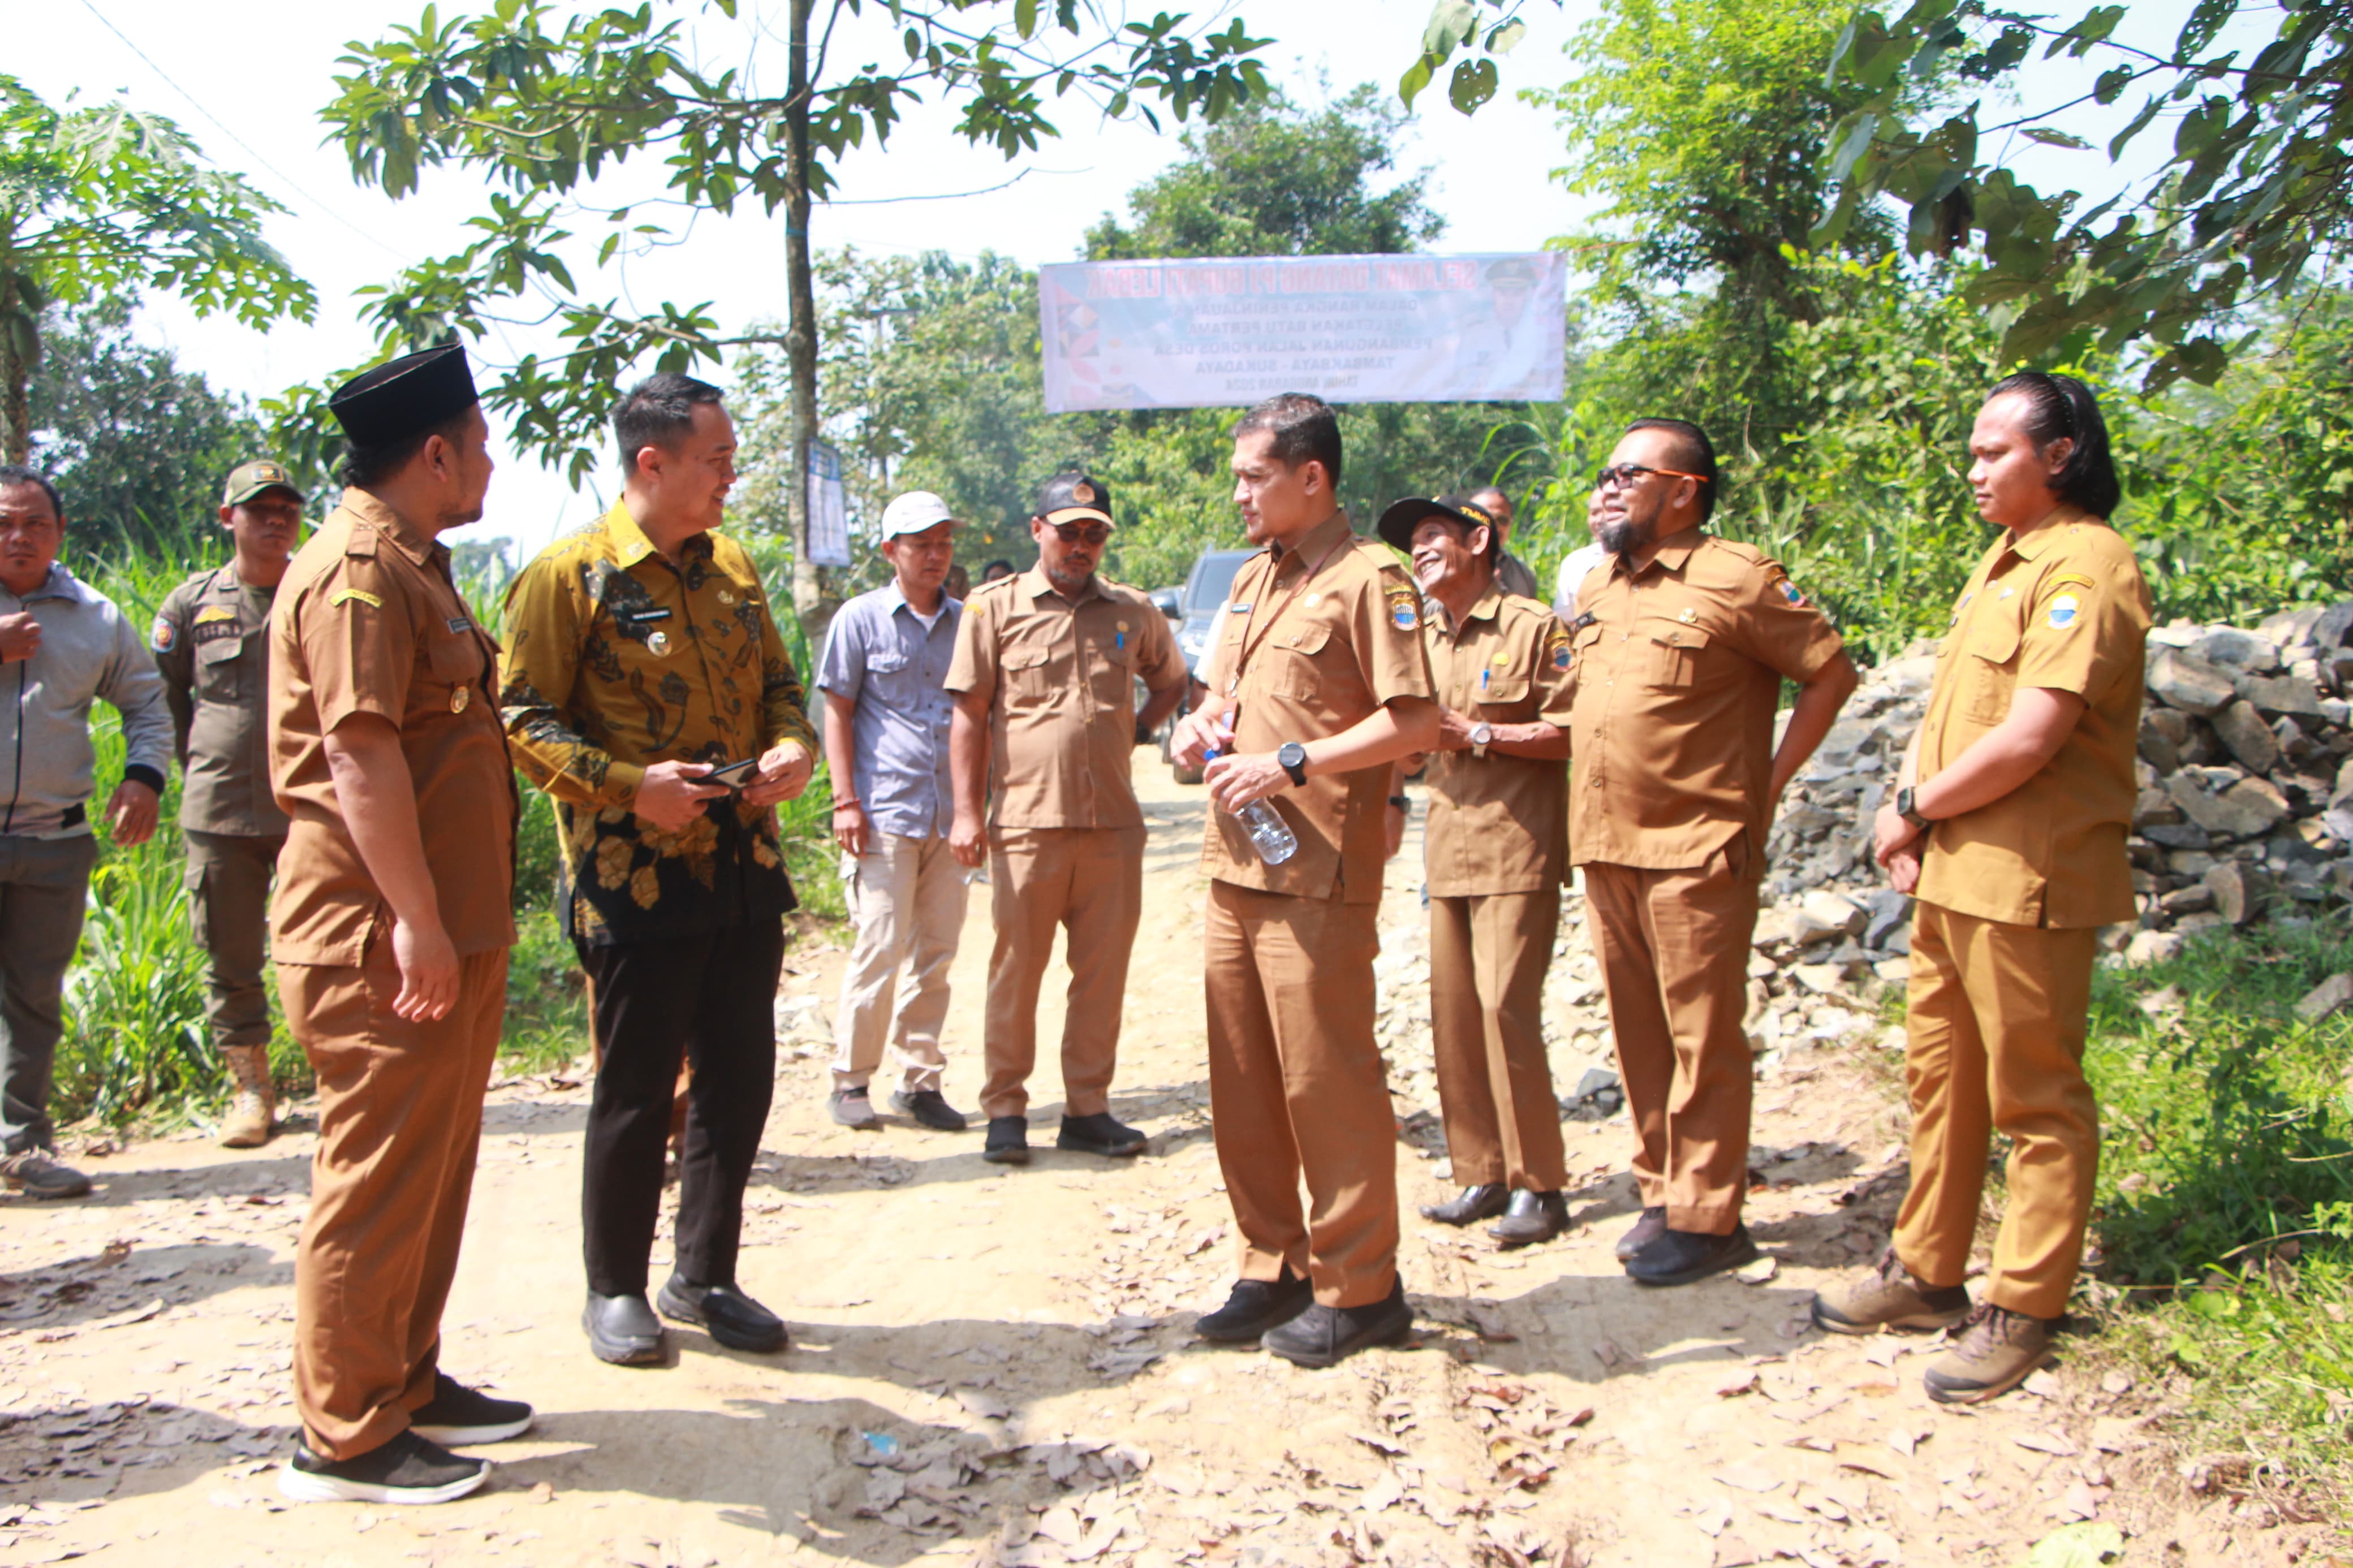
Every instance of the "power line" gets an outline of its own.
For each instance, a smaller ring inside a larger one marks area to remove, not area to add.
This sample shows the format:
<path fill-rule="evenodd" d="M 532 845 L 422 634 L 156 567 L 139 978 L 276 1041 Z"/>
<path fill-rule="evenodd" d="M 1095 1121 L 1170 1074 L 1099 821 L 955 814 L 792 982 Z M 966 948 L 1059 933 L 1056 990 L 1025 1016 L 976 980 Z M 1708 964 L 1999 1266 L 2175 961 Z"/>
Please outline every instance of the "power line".
<path fill-rule="evenodd" d="M 311 206 L 406 264 L 412 259 L 336 212 L 272 164 L 158 65 L 90 0 L 81 0 L 82 5 L 143 63 L 259 165 L 275 176 Z"/>

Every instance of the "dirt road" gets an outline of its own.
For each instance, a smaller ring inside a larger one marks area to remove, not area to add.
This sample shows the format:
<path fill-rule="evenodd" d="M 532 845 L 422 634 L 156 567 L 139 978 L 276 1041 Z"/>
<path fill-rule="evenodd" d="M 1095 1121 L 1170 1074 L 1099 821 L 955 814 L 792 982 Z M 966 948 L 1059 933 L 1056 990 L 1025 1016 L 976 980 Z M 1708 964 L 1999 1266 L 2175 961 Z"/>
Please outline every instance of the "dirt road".
<path fill-rule="evenodd" d="M 593 1362 L 580 1337 L 577 1190 L 585 1089 L 560 1079 L 503 1082 L 494 1089 L 443 1364 L 539 1406 L 535 1433 L 500 1448 L 491 1488 L 435 1510 L 281 1505 L 270 1471 L 290 1443 L 290 1249 L 304 1206 L 311 1138 L 300 1131 L 250 1154 L 181 1139 L 90 1160 L 100 1191 L 79 1205 L 0 1203 L 0 1563 L 1577 1563 L 1692 1568 L 1754 1562 L 2011 1564 L 2071 1521 L 2082 1544 L 2117 1526 L 2127 1563 L 2292 1562 L 2305 1536 L 2183 1492 L 2144 1430 L 2145 1392 L 2070 1368 L 1979 1414 L 1936 1410 L 1918 1391 L 1922 1340 L 1825 1340 L 1801 1326 L 1814 1285 L 1876 1252 L 1904 1177 L 1889 1075 L 1868 1043 L 1775 1058 L 1760 1088 L 1752 1226 L 1776 1260 L 1769 1276 L 1650 1293 L 1625 1280 L 1609 1250 L 1633 1211 L 1624 1121 L 1568 1124 L 1576 1232 L 1521 1255 L 1408 1217 L 1403 1268 L 1425 1329 L 1417 1344 L 1319 1373 L 1191 1340 L 1191 1318 L 1223 1300 L 1233 1248 L 1207 1121 L 1196 861 L 1202 797 L 1136 755 L 1154 829 L 1114 1110 L 1155 1135 L 1150 1156 L 1120 1167 L 1050 1149 L 1059 1084 L 1046 1057 L 1032 1109 L 1049 1144 L 1024 1171 L 984 1164 L 978 1133 L 847 1132 L 823 1117 L 825 1032 L 839 955 L 797 950 L 778 1007 L 787 1041 L 749 1219 L 743 1283 L 791 1320 L 794 1348 L 775 1361 L 736 1354 L 678 1330 L 672 1365 L 631 1371 Z M 1421 928 L 1411 844 L 1391 874 L 1382 966 L 1400 1109 L 1429 1109 L 1426 1037 L 1409 1014 Z M 988 926 L 979 889 L 954 978 L 950 1099 L 972 1104 Z M 1442 1193 L 1439 1162 L 1401 1143 L 1400 1183 L 1409 1205 Z M 1559 991 L 1594 1009 L 1582 929 L 1566 930 Z M 1555 1070 L 1564 1090 L 1587 1063 L 1563 1028 Z"/>

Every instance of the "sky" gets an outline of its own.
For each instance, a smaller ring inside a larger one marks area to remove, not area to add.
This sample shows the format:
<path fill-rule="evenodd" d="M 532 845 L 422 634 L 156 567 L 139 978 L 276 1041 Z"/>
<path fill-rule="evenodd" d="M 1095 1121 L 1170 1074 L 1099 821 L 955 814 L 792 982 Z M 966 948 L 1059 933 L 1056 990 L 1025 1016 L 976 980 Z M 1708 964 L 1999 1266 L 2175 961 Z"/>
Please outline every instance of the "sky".
<path fill-rule="evenodd" d="M 324 144 L 321 120 L 346 44 L 416 23 L 422 0 L 239 0 L 236 26 L 223 26 L 220 8 L 164 0 L 51 0 L 11 16 L 8 68 L 53 102 L 123 100 L 177 119 L 218 165 L 239 171 L 290 210 L 268 221 L 266 236 L 321 294 L 318 321 L 255 331 L 224 319 L 200 320 L 168 298 L 149 301 L 139 328 L 221 388 L 258 399 L 368 360 L 374 351 L 352 291 L 466 242 L 465 218 L 481 203 L 481 181 L 459 171 L 427 171 L 420 194 L 397 203 L 353 183 L 340 146 Z M 991 249 L 1030 265 L 1078 257 L 1086 226 L 1124 208 L 1125 193 L 1182 154 L 1176 138 L 1074 109 L 1060 118 L 1063 134 L 1016 165 L 965 143 L 937 106 L 910 113 L 884 149 L 856 149 L 839 166 L 841 201 L 818 209 L 813 242 L 882 254 L 943 249 L 965 258 Z M 1532 250 L 1576 227 L 1588 208 L 1548 177 L 1563 152 L 1551 115 L 1512 96 L 1516 88 L 1557 84 L 1571 69 L 1561 50 L 1598 0 L 1532 0 L 1529 35 L 1504 65 L 1504 93 L 1468 119 L 1445 103 L 1441 83 L 1422 97 L 1397 164 L 1401 174 L 1430 168 L 1430 202 L 1450 222 L 1439 250 Z M 1416 50 L 1430 0 L 1247 0 L 1239 7 L 1257 31 L 1279 38 L 1262 56 L 1278 83 L 1308 101 L 1369 79 L 1391 85 Z M 627 262 L 615 281 L 637 303 L 709 301 L 726 328 L 785 315 L 783 225 L 753 207 L 734 218 L 699 217 L 686 244 Z M 504 447 L 481 535 L 508 534 L 533 547 L 603 504 Z M 744 0 L 743 22 L 682 5 L 702 64 L 741 64 L 755 78 L 782 70 L 783 45 L 756 20 L 760 0 Z M 2101 190 L 2110 179 L 2104 155 L 2031 149 L 2021 170 L 2042 184 Z M 2153 0 L 2135 5 L 2117 37 L 2161 49 L 2170 43 L 2189 0 Z M 835 39 L 836 51 L 860 60 L 902 58 L 879 4 Z M 2067 60 L 2035 67 L 2025 85 L 2029 101 L 2058 101 L 2089 87 L 2089 70 Z M 637 199 L 659 190 L 659 167 L 641 161 L 601 183 L 606 199 Z M 2137 106 L 2130 99 L 2110 110 L 2080 110 L 2068 126 L 2103 142 Z M 554 331 L 504 333 L 509 353 L 555 349 Z M 2147 152 L 2170 142 L 2160 125 L 2143 135 Z M 1155 0 L 1134 0 L 1135 16 L 1161 9 Z M 458 0 L 443 18 L 474 7 Z"/>

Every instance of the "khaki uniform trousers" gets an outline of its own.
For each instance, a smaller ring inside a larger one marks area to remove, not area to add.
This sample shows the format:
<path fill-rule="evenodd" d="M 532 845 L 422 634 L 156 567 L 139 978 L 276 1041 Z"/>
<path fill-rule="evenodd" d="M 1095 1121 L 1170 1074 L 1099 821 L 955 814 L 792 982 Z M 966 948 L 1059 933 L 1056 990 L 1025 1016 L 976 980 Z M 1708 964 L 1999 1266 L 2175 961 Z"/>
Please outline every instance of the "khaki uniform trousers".
<path fill-rule="evenodd" d="M 1453 1181 L 1464 1185 L 1506 1183 L 1514 1189 L 1549 1193 L 1566 1187 L 1564 1145 L 1541 1026 L 1542 994 L 1560 915 L 1560 890 L 1550 887 L 1538 892 L 1430 898 L 1430 990 L 1436 1073 Z"/>
<path fill-rule="evenodd" d="M 285 841 L 283 836 L 242 836 L 184 829 L 186 856 L 185 882 L 194 942 L 209 955 L 208 1018 L 216 1047 L 269 1046 L 271 1034 L 264 974 L 269 900 L 277 857 Z"/>
<path fill-rule="evenodd" d="M 1240 1239 L 1240 1278 L 1271 1282 L 1284 1270 L 1312 1282 L 1318 1303 L 1357 1308 L 1380 1301 L 1393 1287 L 1399 1230 L 1396 1179 L 1396 1123 L 1375 1030 L 1373 962 L 1377 952 L 1377 906 L 1290 896 L 1211 881 L 1205 919 L 1205 975 L 1212 1117 L 1216 1147 Z M 1309 1206 L 1299 1197 L 1303 1176 Z"/>
<path fill-rule="evenodd" d="M 1141 914 L 1145 828 L 1008 828 L 990 833 L 989 867 L 995 942 L 990 963 L 985 1021 L 983 1112 L 989 1118 L 1023 1116 L 1029 1101 L 1026 1083 L 1036 1063 L 1036 1005 L 1058 926 L 1067 930 L 1066 959 L 1071 974 L 1060 1053 L 1066 1114 L 1079 1117 L 1107 1111 L 1120 1033 L 1126 974 Z"/>
<path fill-rule="evenodd" d="M 887 1043 L 906 1092 L 940 1089 L 944 1061 L 940 1040 L 950 1001 L 948 973 L 959 943 L 968 887 L 944 836 L 917 837 L 876 832 L 861 858 L 842 857 L 842 878 L 858 934 L 843 972 L 835 1025 L 834 1088 L 866 1087 L 881 1063 Z M 907 972 L 903 989 L 898 982 L 902 966 Z"/>
<path fill-rule="evenodd" d="M 337 1461 L 369 1452 L 397 1436 L 433 1394 L 442 1312 L 456 1270 L 475 1166 L 483 1102 L 501 1032 L 509 956 L 505 948 L 461 957 L 459 997 L 444 1019 L 425 1024 L 400 1019 L 390 1009 L 400 984 L 388 932 L 378 931 L 363 967 L 280 964 L 280 989 L 291 1028 L 317 1073 L 320 1109 L 310 1211 L 297 1248 L 294 1372 L 297 1407 L 314 1451 Z"/>
<path fill-rule="evenodd" d="M 1652 869 L 1594 862 L 1583 867 L 1592 935 L 1609 1003 L 1620 1068 L 1639 1143 L 1633 1164 L 1644 1207 L 1664 1206 L 1670 1229 L 1725 1236 L 1738 1224 L 1744 1199 L 1753 1093 L 1753 1067 L 1744 1030 L 1746 971 L 1759 898 L 1743 838 L 1736 837 L 1696 868 Z"/>
<path fill-rule="evenodd" d="M 2099 1138 L 2096 1105 L 2082 1069 L 2097 930 L 2038 928 L 1979 919 L 1923 901 L 1915 905 L 1908 1001 L 1906 1074 L 1913 1121 L 1911 1184 L 1898 1218 L 1894 1245 L 1907 1268 L 1933 1286 L 1963 1284 L 1980 1211 L 1991 1133 L 1997 1128 L 2012 1141 L 2008 1163 L 2008 1204 L 1995 1243 L 1987 1300 L 2003 1309 L 2049 1320 L 2063 1315 L 2080 1265 L 2096 1174 Z"/>

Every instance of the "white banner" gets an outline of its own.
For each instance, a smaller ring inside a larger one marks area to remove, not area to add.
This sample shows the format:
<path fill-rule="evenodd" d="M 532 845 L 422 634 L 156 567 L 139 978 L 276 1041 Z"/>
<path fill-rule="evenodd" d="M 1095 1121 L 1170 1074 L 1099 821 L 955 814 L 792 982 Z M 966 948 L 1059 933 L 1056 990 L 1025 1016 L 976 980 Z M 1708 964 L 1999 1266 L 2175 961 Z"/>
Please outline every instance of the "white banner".
<path fill-rule="evenodd" d="M 1334 403 L 1558 400 L 1563 389 L 1566 260 L 1559 253 L 1446 257 L 1381 255 L 1066 264 L 1042 267 L 1039 284 L 1047 411 L 1246 405 L 1281 392 L 1312 392 Z"/>
<path fill-rule="evenodd" d="M 853 564 L 841 456 L 828 443 L 813 439 L 810 444 L 807 479 L 808 559 L 813 565 L 844 567 Z"/>

